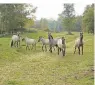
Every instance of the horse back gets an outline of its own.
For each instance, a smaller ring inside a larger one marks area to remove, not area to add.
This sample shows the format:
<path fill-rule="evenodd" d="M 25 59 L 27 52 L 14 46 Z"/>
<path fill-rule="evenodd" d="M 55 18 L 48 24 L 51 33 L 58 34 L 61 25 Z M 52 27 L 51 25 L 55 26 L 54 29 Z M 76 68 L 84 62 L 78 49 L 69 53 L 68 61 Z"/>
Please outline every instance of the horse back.
<path fill-rule="evenodd" d="M 13 41 L 18 41 L 19 39 L 20 38 L 16 35 L 13 35 L 12 38 Z"/>
<path fill-rule="evenodd" d="M 75 46 L 79 47 L 77 46 L 81 45 L 79 46 L 83 45 L 83 41 L 81 42 L 80 43 L 80 38 L 77 38 L 75 41 Z"/>
<path fill-rule="evenodd" d="M 49 44 L 49 39 L 45 39 L 44 43 L 47 44 Z"/>
<path fill-rule="evenodd" d="M 58 47 L 60 47 L 61 49 L 62 45 L 62 39 L 59 39 L 57 42 Z"/>

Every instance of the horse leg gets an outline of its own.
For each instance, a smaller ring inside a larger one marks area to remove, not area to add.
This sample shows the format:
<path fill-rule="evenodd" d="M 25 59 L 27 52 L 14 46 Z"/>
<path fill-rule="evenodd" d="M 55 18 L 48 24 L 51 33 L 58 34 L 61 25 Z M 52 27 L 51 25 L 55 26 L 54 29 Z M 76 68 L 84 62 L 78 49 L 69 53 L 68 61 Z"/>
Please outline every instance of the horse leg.
<path fill-rule="evenodd" d="M 18 41 L 17 43 L 17 48 L 18 46 Z"/>
<path fill-rule="evenodd" d="M 18 40 L 16 43 L 16 47 L 18 48 Z"/>
<path fill-rule="evenodd" d="M 17 47 L 21 46 L 20 45 L 20 41 L 17 42 Z"/>
<path fill-rule="evenodd" d="M 27 51 L 27 47 L 28 47 L 26 44 L 26 49 Z"/>
<path fill-rule="evenodd" d="M 45 44 L 45 51 L 47 51 L 47 48 Z"/>
<path fill-rule="evenodd" d="M 74 55 L 76 51 L 76 45 L 75 48 Z"/>
<path fill-rule="evenodd" d="M 33 49 L 33 45 L 32 44 L 31 51 Z"/>
<path fill-rule="evenodd" d="M 53 46 L 54 51 L 55 51 L 55 47 Z"/>
<path fill-rule="evenodd" d="M 82 46 L 82 56 L 83 54 L 83 44 Z"/>
<path fill-rule="evenodd" d="M 63 56 L 65 56 L 64 53 L 64 51 L 62 47 L 62 52 Z"/>
<path fill-rule="evenodd" d="M 35 51 L 36 49 L 36 43 L 35 45 Z"/>
<path fill-rule="evenodd" d="M 59 46 L 58 48 L 58 56 L 59 54 Z"/>
<path fill-rule="evenodd" d="M 50 51 L 52 54 L 52 46 L 50 46 Z"/>
<path fill-rule="evenodd" d="M 15 47 L 17 47 L 17 42 L 15 42 Z"/>
<path fill-rule="evenodd" d="M 17 46 L 18 47 L 20 47 L 20 41 L 16 42 L 18 43 Z"/>
<path fill-rule="evenodd" d="M 19 42 L 19 47 L 20 45 L 20 40 Z"/>
<path fill-rule="evenodd" d="M 30 50 L 29 45 L 27 45 L 28 49 L 29 50 Z"/>
<path fill-rule="evenodd" d="M 50 50 L 50 44 L 49 46 L 49 52 Z"/>
<path fill-rule="evenodd" d="M 15 47 L 15 41 L 13 44 L 13 47 Z"/>
<path fill-rule="evenodd" d="M 43 48 L 44 45 L 42 45 L 42 51 L 44 51 Z"/>
<path fill-rule="evenodd" d="M 62 49 L 60 47 L 60 53 Z"/>
<path fill-rule="evenodd" d="M 65 48 L 64 50 L 64 57 L 65 55 Z"/>
<path fill-rule="evenodd" d="M 79 53 L 80 56 L 80 46 L 78 47 Z"/>
<path fill-rule="evenodd" d="M 50 43 L 50 48 L 49 50 L 52 54 L 52 45 Z"/>
<path fill-rule="evenodd" d="M 52 54 L 52 48 L 51 45 L 49 50 Z"/>

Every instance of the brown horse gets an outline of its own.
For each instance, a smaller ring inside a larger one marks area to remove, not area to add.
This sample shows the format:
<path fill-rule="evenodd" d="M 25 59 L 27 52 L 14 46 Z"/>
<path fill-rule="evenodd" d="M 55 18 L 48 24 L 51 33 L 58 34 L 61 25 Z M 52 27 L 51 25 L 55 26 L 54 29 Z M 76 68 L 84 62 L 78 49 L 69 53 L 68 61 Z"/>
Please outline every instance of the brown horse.
<path fill-rule="evenodd" d="M 78 50 L 79 52 L 78 52 L 80 56 L 80 47 L 81 47 L 82 53 L 83 56 L 83 33 L 81 31 L 80 36 L 80 37 L 75 40 L 75 48 L 74 55 L 76 51 L 76 48 L 78 48 Z"/>

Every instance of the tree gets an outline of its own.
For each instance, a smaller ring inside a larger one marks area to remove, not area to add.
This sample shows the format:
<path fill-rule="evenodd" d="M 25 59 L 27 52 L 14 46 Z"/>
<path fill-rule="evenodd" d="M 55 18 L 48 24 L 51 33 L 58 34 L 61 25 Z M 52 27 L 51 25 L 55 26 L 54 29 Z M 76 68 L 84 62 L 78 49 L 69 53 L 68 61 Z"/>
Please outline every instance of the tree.
<path fill-rule="evenodd" d="M 34 28 L 41 29 L 41 27 L 40 20 L 35 20 L 33 26 L 32 27 Z"/>
<path fill-rule="evenodd" d="M 41 29 L 45 30 L 48 29 L 48 20 L 44 18 L 41 18 L 40 22 L 41 28 Z"/>
<path fill-rule="evenodd" d="M 62 29 L 64 30 L 64 26 L 62 26 L 62 18 L 60 17 L 57 20 L 57 30 L 59 32 L 62 31 Z M 59 15 L 60 16 L 60 15 Z"/>
<path fill-rule="evenodd" d="M 56 31 L 57 23 L 54 19 L 53 20 L 52 18 L 48 20 L 48 26 L 49 30 L 56 32 L 54 31 Z"/>
<path fill-rule="evenodd" d="M 76 15 L 75 19 L 74 23 L 75 21 L 74 28 L 73 27 L 72 31 L 76 31 L 81 32 L 82 30 L 82 16 L 77 16 Z"/>
<path fill-rule="evenodd" d="M 72 34 L 71 31 L 72 27 L 73 29 L 73 23 L 74 25 L 73 21 L 75 16 L 74 4 L 64 4 L 64 10 L 60 15 L 63 20 L 62 19 L 62 23 L 64 27 L 68 32 L 68 34 Z"/>
<path fill-rule="evenodd" d="M 89 33 L 94 33 L 94 4 L 90 5 L 87 5 L 85 10 L 83 14 L 83 30 L 88 32 Z"/>
<path fill-rule="evenodd" d="M 24 27 L 27 22 L 28 18 L 28 17 L 26 16 L 31 15 L 35 12 L 36 8 L 32 8 L 34 7 L 30 4 L 0 4 L 0 22 L 1 26 L 0 29 L 2 29 L 2 33 L 4 31 L 10 32 L 13 31 L 11 32 L 17 31 L 22 28 Z M 29 9 L 30 8 L 32 9 Z"/>

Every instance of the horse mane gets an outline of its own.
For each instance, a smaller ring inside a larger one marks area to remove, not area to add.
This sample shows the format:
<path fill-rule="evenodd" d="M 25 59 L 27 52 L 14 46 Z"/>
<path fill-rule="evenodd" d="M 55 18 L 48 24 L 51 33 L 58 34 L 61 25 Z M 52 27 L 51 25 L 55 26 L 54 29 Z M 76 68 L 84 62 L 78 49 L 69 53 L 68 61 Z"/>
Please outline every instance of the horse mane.
<path fill-rule="evenodd" d="M 52 35 L 48 35 L 50 41 L 50 39 L 53 39 L 53 36 Z"/>
<path fill-rule="evenodd" d="M 66 38 L 62 37 L 62 44 L 65 44 L 65 39 Z"/>

